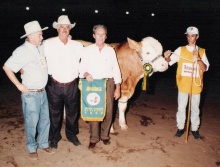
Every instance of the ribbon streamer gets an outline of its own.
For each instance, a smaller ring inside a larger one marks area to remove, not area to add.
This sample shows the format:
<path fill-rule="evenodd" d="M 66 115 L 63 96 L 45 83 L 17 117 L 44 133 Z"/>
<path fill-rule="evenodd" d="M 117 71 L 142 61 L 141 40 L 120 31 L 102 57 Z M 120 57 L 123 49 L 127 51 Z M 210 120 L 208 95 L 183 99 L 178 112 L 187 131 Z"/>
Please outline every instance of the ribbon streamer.
<path fill-rule="evenodd" d="M 144 73 L 144 77 L 142 85 L 142 90 L 146 91 L 147 85 L 147 78 L 149 75 L 153 70 L 152 65 L 148 63 L 145 63 L 143 66 Z"/>

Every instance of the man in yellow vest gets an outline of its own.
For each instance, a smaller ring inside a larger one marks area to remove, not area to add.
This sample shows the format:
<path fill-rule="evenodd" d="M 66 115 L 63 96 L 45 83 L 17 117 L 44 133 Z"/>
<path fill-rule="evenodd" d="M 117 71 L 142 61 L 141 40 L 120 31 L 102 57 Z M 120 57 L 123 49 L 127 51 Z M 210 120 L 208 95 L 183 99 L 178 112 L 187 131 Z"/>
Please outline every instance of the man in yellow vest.
<path fill-rule="evenodd" d="M 201 138 L 198 130 L 200 123 L 200 116 L 199 118 L 200 111 L 199 107 L 200 101 L 200 95 L 203 88 L 203 73 L 208 70 L 209 66 L 209 62 L 206 56 L 205 49 L 198 47 L 196 43 L 199 37 L 199 30 L 195 27 L 192 26 L 187 28 L 186 34 L 188 45 L 179 47 L 173 52 L 169 50 L 163 53 L 166 60 L 170 66 L 176 63 L 178 63 L 176 75 L 176 80 L 178 88 L 178 110 L 176 116 L 177 125 L 178 129 L 174 137 L 179 137 L 183 135 L 184 131 L 186 116 L 186 108 L 188 101 L 188 96 L 191 95 L 191 128 L 192 134 L 196 140 Z"/>

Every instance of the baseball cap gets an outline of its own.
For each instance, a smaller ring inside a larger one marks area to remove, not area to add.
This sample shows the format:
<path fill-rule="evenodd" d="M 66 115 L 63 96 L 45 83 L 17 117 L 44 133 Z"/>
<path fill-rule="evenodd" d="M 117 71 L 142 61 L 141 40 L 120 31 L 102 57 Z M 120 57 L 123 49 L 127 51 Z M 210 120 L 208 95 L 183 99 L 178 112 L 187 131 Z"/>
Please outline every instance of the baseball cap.
<path fill-rule="evenodd" d="M 195 34 L 199 35 L 199 33 L 198 28 L 191 26 L 189 27 L 188 27 L 185 34 Z"/>

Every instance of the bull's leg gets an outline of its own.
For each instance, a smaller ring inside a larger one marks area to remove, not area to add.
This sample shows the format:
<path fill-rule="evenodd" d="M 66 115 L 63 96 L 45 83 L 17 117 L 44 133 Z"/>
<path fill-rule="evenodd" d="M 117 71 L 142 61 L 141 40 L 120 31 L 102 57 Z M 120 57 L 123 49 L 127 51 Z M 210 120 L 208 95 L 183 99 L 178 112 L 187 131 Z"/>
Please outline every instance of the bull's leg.
<path fill-rule="evenodd" d="M 127 98 L 126 100 L 122 98 L 118 101 L 119 115 L 119 125 L 121 128 L 121 130 L 125 130 L 125 132 L 128 128 L 128 127 L 125 120 L 125 111 L 127 107 Z M 114 126 L 113 122 L 110 130 L 110 133 L 115 133 Z"/>
<path fill-rule="evenodd" d="M 110 129 L 110 133 L 115 133 L 114 127 L 114 123 L 113 122 Z"/>
<path fill-rule="evenodd" d="M 119 115 L 119 125 L 121 128 L 121 130 L 126 130 L 124 131 L 128 130 L 128 127 L 125 120 L 125 113 L 127 106 L 127 100 L 126 102 L 118 101 Z"/>

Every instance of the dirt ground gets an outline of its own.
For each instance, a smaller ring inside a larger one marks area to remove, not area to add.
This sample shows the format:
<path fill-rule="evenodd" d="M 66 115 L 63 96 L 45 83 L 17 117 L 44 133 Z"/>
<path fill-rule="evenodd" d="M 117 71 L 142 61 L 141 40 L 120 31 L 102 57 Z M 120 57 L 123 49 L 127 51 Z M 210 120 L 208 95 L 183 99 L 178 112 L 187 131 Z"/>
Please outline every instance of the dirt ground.
<path fill-rule="evenodd" d="M 25 145 L 25 139 L 23 119 L 21 108 L 20 94 L 13 85 L 6 82 L 0 85 L 0 167 L 88 167 L 99 167 L 103 166 L 108 167 L 211 167 L 220 166 L 220 113 L 219 115 L 220 107 L 219 89 L 214 81 L 209 87 L 202 96 L 201 105 L 201 125 L 200 132 L 202 139 L 196 141 L 190 132 L 186 143 L 186 134 L 179 138 L 175 138 L 174 135 L 177 129 L 175 119 L 177 104 L 177 91 L 175 87 L 175 81 L 168 79 L 162 79 L 157 81 L 155 89 L 153 94 L 148 94 L 143 91 L 136 95 L 131 102 L 126 117 L 129 131 L 122 131 L 118 124 L 118 115 L 116 115 L 115 126 L 116 133 L 111 135 L 111 144 L 106 146 L 100 141 L 94 150 L 88 150 L 89 138 L 89 125 L 80 119 L 79 122 L 80 128 L 79 139 L 83 145 L 77 147 L 67 141 L 64 132 L 65 123 L 62 129 L 62 140 L 59 142 L 57 152 L 51 156 L 44 153 L 39 153 L 39 160 L 35 161 L 29 160 L 27 151 Z"/>

